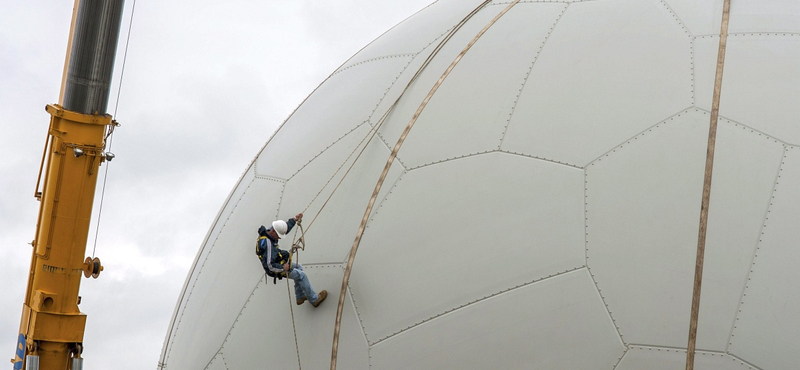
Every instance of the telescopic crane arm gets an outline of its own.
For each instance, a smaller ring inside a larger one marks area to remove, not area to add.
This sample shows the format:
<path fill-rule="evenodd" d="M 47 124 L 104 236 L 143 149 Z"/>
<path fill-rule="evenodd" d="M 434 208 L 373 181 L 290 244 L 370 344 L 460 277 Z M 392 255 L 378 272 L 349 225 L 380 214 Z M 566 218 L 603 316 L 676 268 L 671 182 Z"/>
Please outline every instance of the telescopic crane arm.
<path fill-rule="evenodd" d="M 40 205 L 25 301 L 23 305 L 16 356 L 12 360 L 15 369 L 82 369 L 81 356 L 86 317 L 78 308 L 81 275 L 97 277 L 102 269 L 99 259 L 85 258 L 86 247 L 99 166 L 114 155 L 105 151 L 107 134 L 115 123 L 106 111 L 123 8 L 123 0 L 76 0 L 63 87 L 63 98 L 61 104 L 50 104 L 45 108 L 51 117 L 39 178 L 35 195 Z"/>

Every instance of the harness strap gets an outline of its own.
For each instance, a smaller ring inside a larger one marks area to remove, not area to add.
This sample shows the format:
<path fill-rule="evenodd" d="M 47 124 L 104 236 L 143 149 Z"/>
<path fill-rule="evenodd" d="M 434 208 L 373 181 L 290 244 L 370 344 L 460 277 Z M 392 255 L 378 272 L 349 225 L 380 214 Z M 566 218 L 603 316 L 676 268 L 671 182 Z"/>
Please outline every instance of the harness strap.
<path fill-rule="evenodd" d="M 275 259 L 277 263 L 282 265 L 288 262 L 291 262 L 291 254 L 284 251 L 278 249 L 278 253 Z M 277 280 L 281 280 L 285 277 L 289 277 L 287 272 L 275 273 L 267 268 L 265 272 L 267 276 L 273 278 L 273 284 L 277 284 Z M 263 263 L 263 253 L 266 251 L 261 249 L 261 241 L 268 238 L 265 236 L 260 236 L 257 241 L 256 246 L 256 254 Z"/>
<path fill-rule="evenodd" d="M 263 239 L 267 239 L 267 237 L 265 236 L 260 236 L 257 241 L 256 246 L 256 253 L 260 260 L 263 260 L 263 253 L 260 248 L 261 242 Z"/>

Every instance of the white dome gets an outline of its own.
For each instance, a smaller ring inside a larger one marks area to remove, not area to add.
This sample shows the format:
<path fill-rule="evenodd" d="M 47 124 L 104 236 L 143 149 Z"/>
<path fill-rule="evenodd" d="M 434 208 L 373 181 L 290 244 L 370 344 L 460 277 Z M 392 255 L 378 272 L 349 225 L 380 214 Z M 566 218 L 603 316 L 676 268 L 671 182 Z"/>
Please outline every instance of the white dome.
<path fill-rule="evenodd" d="M 380 192 L 356 256 L 345 301 L 338 355 L 338 369 L 683 369 L 686 354 L 706 148 L 723 0 L 609 0 L 576 2 L 522 1 L 495 22 L 464 56 L 433 95 L 403 143 Z M 270 139 L 231 194 L 199 252 L 170 326 L 161 360 L 166 369 L 329 368 L 339 292 L 347 259 L 369 200 L 394 145 L 429 92 L 457 56 L 510 2 L 497 0 L 481 9 L 447 40 L 448 32 L 483 1 L 440 0 L 404 21 L 363 49 L 319 86 Z M 789 0 L 732 1 L 713 177 L 695 369 L 790 369 L 800 362 L 800 268 L 800 211 L 800 24 L 800 6 Z M 285 282 L 268 282 L 253 250 L 258 227 L 277 219 L 287 219 L 306 209 L 307 248 L 299 257 L 316 291 L 326 289 L 331 297 L 318 308 L 297 305 Z M 324 209 L 320 209 L 367 136 L 397 99 L 401 98 Z M 424 69 L 422 64 L 445 39 L 443 46 Z M 420 76 L 403 92 L 410 79 L 422 69 Z"/>

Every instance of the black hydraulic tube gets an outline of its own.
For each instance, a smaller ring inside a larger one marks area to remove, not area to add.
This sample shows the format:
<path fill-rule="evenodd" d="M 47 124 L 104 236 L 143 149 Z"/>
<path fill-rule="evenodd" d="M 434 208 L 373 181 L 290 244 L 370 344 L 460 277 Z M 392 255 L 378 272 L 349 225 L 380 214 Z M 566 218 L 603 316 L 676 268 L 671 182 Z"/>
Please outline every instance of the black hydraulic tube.
<path fill-rule="evenodd" d="M 81 0 L 77 14 L 64 94 L 63 107 L 67 110 L 84 114 L 106 114 L 110 90 L 111 81 L 122 17 L 124 0 Z"/>

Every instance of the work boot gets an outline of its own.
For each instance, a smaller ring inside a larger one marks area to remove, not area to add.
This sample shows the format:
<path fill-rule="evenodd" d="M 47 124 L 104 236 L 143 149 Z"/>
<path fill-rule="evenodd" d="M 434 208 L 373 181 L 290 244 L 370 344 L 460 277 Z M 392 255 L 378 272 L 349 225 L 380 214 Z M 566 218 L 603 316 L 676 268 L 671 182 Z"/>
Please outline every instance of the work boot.
<path fill-rule="evenodd" d="M 318 299 L 316 302 L 312 303 L 313 307 L 316 307 L 320 305 L 325 299 L 327 295 L 327 291 L 326 290 L 322 290 L 322 291 L 318 293 Z"/>
<path fill-rule="evenodd" d="M 302 298 L 297 298 L 296 300 L 296 304 L 299 305 L 303 304 L 306 300 L 306 298 L 304 297 Z"/>

